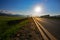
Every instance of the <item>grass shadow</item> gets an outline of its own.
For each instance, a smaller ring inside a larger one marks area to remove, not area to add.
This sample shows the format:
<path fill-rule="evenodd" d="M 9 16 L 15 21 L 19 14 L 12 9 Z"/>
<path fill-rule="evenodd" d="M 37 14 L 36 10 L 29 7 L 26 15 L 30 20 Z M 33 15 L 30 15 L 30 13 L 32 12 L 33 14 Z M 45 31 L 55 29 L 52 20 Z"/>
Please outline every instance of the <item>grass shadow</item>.
<path fill-rule="evenodd" d="M 27 19 L 26 17 L 25 19 L 15 20 L 8 21 L 7 24 L 8 25 L 10 26 L 15 25 Z"/>

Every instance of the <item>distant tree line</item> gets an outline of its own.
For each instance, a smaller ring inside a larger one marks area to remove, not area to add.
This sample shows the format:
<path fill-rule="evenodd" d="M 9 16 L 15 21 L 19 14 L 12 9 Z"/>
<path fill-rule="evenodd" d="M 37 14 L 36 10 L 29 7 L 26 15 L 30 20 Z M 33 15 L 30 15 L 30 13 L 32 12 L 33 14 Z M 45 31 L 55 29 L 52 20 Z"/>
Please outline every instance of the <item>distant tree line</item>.
<path fill-rule="evenodd" d="M 60 15 L 51 16 L 49 15 L 44 15 L 39 17 L 46 18 L 60 18 Z"/>

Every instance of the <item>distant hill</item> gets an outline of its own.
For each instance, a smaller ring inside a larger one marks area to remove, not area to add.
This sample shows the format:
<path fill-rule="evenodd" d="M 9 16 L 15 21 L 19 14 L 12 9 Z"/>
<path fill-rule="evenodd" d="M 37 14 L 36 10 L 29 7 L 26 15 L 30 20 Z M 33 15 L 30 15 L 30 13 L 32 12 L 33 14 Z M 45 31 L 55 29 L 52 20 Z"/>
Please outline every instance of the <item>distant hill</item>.
<path fill-rule="evenodd" d="M 0 12 L 0 16 L 13 16 L 24 17 L 23 15 L 15 15 L 3 13 Z"/>
<path fill-rule="evenodd" d="M 6 10 L 0 10 L 0 16 L 11 16 L 22 17 L 30 17 L 27 15 L 21 15 L 17 13 L 17 14 L 13 12 Z"/>
<path fill-rule="evenodd" d="M 9 16 L 9 14 L 4 13 L 0 13 L 0 16 Z"/>
<path fill-rule="evenodd" d="M 22 17 L 24 15 L 14 14 L 13 13 L 6 10 L 0 10 L 0 16 L 18 16 Z"/>

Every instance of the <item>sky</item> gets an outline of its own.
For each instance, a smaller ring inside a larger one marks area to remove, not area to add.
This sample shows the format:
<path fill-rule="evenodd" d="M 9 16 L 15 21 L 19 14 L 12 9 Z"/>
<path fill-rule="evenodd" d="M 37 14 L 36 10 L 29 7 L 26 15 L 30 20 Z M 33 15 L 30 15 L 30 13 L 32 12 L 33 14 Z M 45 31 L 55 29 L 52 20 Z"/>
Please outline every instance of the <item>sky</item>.
<path fill-rule="evenodd" d="M 0 0 L 0 10 L 6 10 L 16 14 L 29 15 L 30 15 L 34 14 L 33 10 L 34 12 L 34 7 L 38 5 L 42 6 L 42 12 L 39 14 L 37 15 L 44 15 L 48 14 L 53 15 L 60 15 L 60 0 Z"/>

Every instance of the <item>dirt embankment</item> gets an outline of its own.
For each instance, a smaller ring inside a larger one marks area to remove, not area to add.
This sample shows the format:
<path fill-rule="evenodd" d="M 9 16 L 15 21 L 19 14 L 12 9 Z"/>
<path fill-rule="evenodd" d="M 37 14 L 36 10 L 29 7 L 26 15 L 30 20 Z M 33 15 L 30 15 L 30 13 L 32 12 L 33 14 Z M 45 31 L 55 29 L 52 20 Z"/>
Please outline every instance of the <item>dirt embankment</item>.
<path fill-rule="evenodd" d="M 32 18 L 27 19 L 30 21 L 27 23 L 28 24 L 24 26 L 20 28 L 20 29 L 16 34 L 11 37 L 11 40 L 42 40 L 40 33 L 36 27 L 36 25 L 35 25 L 33 20 L 32 19 Z"/>

